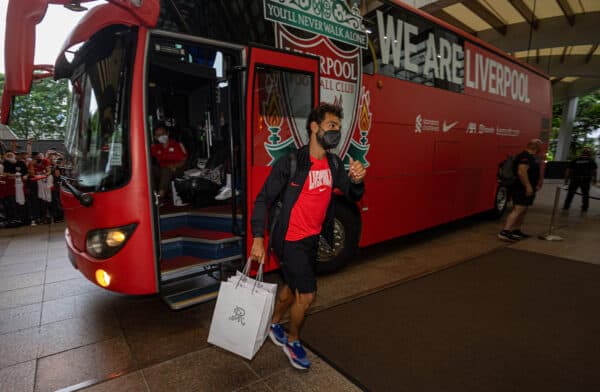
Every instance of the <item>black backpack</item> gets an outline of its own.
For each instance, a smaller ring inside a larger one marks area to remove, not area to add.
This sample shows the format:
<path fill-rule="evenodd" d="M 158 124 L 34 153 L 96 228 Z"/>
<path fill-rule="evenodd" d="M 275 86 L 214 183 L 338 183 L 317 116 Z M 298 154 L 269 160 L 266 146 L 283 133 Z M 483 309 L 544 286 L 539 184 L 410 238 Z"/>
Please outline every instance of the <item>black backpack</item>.
<path fill-rule="evenodd" d="M 499 183 L 506 186 L 509 186 L 515 183 L 517 177 L 515 167 L 515 155 L 508 155 L 506 159 L 500 163 L 498 167 L 497 178 Z"/>

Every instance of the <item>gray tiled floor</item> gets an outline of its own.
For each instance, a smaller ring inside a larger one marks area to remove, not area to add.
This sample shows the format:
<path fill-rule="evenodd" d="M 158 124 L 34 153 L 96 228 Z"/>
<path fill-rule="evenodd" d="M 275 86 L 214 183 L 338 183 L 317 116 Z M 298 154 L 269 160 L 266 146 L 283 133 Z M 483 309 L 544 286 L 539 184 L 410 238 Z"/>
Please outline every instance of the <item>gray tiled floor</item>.
<path fill-rule="evenodd" d="M 268 341 L 251 362 L 209 345 L 206 341 L 214 302 L 175 312 L 171 311 L 155 296 L 130 297 L 104 291 L 83 278 L 68 262 L 63 237 L 64 225 L 53 225 L 0 230 L 0 391 L 42 391 L 86 389 L 92 391 L 356 391 L 356 387 L 322 360 L 311 353 L 314 363 L 310 372 L 300 373 L 291 368 L 280 349 Z M 600 201 L 594 201 L 588 214 L 583 216 L 574 210 L 569 214 L 558 214 L 558 233 L 566 238 L 562 243 L 545 242 L 534 238 L 512 245 L 501 242 L 495 237 L 501 223 L 474 218 L 364 249 L 359 260 L 339 273 L 320 278 L 314 312 L 421 275 L 426 274 L 504 246 L 509 246 L 594 263 L 600 263 L 600 247 L 597 242 L 597 234 L 600 230 Z M 539 235 L 547 229 L 555 186 L 548 183 L 526 220 L 525 230 Z"/>

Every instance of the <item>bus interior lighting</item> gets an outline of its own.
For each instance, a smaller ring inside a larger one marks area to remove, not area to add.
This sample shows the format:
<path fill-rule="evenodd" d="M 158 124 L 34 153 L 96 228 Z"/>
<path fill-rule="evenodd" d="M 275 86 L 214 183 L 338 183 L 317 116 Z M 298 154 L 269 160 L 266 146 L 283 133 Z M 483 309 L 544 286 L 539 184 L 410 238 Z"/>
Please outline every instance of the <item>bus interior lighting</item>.
<path fill-rule="evenodd" d="M 136 223 L 116 228 L 94 230 L 89 232 L 86 242 L 86 248 L 88 253 L 92 256 L 99 259 L 105 259 L 114 255 L 122 248 L 135 229 Z"/>

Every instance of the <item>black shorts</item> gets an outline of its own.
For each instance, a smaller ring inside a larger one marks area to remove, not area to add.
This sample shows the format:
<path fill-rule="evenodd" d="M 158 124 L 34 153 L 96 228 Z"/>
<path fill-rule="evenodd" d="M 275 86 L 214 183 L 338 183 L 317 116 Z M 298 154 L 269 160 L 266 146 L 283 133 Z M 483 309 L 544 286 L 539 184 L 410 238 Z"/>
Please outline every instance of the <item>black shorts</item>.
<path fill-rule="evenodd" d="M 533 204 L 536 195 L 534 191 L 533 195 L 527 196 L 524 190 L 522 191 L 518 190 L 513 192 L 512 197 L 513 205 L 530 206 Z"/>
<path fill-rule="evenodd" d="M 281 262 L 281 269 L 284 281 L 294 293 L 297 289 L 299 293 L 313 293 L 317 291 L 315 271 L 318 246 L 318 236 L 312 236 L 296 241 L 285 241 L 283 251 Z"/>

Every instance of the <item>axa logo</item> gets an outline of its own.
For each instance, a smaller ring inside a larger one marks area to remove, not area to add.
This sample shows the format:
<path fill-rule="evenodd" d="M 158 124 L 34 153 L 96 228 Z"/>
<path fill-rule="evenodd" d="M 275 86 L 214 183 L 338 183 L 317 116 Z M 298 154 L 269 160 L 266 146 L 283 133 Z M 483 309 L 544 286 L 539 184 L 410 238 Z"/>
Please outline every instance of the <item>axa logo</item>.
<path fill-rule="evenodd" d="M 466 132 L 467 133 L 472 134 L 476 133 L 477 129 L 477 126 L 475 122 L 470 122 L 467 127 Z"/>
<path fill-rule="evenodd" d="M 417 115 L 415 122 L 415 133 L 421 133 L 422 131 L 422 117 L 420 113 L 419 115 Z"/>

